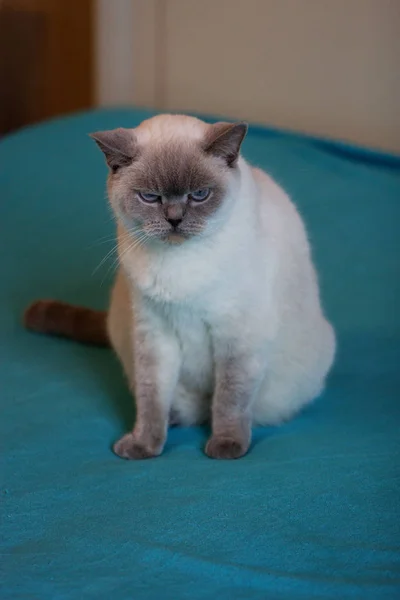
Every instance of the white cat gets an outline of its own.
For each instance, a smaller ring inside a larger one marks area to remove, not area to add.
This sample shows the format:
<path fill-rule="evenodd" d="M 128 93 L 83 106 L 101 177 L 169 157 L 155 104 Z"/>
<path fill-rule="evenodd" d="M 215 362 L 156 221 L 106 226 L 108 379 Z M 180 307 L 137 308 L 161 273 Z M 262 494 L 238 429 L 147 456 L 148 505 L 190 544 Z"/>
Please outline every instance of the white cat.
<path fill-rule="evenodd" d="M 165 443 L 169 423 L 191 425 L 211 418 L 212 434 L 204 450 L 212 458 L 238 458 L 247 452 L 251 443 L 251 424 L 278 424 L 290 418 L 320 393 L 334 357 L 336 336 L 321 309 L 317 279 L 304 226 L 296 209 L 282 189 L 263 171 L 250 167 L 238 153 L 247 129 L 245 124 L 218 123 L 214 125 L 186 116 L 161 115 L 143 122 L 137 129 L 119 129 L 92 135 L 105 154 L 110 169 L 108 193 L 118 224 L 118 245 L 120 265 L 108 315 L 108 333 L 110 341 L 121 361 L 135 397 L 137 414 L 133 431 L 122 437 L 114 446 L 115 453 L 124 458 L 142 458 L 160 455 Z"/>

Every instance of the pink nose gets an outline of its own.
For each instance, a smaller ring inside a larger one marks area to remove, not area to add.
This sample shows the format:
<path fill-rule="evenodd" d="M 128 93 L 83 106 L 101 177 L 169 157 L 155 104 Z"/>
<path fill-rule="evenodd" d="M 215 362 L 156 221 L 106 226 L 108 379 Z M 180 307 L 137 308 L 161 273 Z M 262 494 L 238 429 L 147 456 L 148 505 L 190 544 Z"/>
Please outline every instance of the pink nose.
<path fill-rule="evenodd" d="M 173 228 L 177 228 L 182 221 L 184 216 L 185 210 L 184 206 L 178 202 L 170 202 L 165 208 L 165 218 L 170 224 Z"/>

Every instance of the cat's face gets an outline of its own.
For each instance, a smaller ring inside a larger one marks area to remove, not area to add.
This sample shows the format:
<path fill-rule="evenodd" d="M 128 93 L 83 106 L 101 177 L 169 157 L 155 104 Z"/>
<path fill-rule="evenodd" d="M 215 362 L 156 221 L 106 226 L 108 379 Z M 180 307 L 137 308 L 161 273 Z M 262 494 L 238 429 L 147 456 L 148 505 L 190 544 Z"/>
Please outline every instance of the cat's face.
<path fill-rule="evenodd" d="M 248 127 L 242 123 L 235 124 L 221 123 L 211 125 L 190 117 L 161 115 L 144 122 L 135 130 L 121 129 L 96 133 L 92 136 L 104 153 L 109 167 L 108 189 L 111 204 L 116 215 L 133 236 L 145 242 L 155 239 L 171 243 L 178 243 L 198 235 L 203 235 L 218 226 L 218 211 L 223 204 L 235 173 L 241 143 Z"/>

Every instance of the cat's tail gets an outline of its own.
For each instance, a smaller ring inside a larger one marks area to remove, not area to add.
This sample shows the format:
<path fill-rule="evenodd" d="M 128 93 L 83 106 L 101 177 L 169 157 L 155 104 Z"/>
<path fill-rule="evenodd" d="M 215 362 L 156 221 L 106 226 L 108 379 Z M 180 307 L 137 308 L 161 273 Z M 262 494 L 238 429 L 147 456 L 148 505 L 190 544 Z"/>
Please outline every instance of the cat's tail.
<path fill-rule="evenodd" d="M 99 346 L 110 346 L 110 342 L 108 336 L 106 323 L 107 313 L 65 303 L 53 300 L 39 300 L 30 305 L 24 313 L 24 324 L 27 329 L 39 333 L 67 338 L 81 343 Z"/>

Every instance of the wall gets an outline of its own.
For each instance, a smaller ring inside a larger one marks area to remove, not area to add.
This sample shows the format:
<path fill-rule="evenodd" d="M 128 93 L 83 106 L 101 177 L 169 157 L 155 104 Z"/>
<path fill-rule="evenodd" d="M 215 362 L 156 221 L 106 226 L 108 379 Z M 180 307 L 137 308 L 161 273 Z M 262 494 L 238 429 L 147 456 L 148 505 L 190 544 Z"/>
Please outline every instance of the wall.
<path fill-rule="evenodd" d="M 400 151 L 400 0 L 134 0 L 133 5 L 132 40 L 133 57 L 126 61 L 133 74 L 132 102 L 169 111 L 184 110 L 224 114 L 233 118 L 241 118 L 313 133 L 351 140 L 359 143 Z"/>

